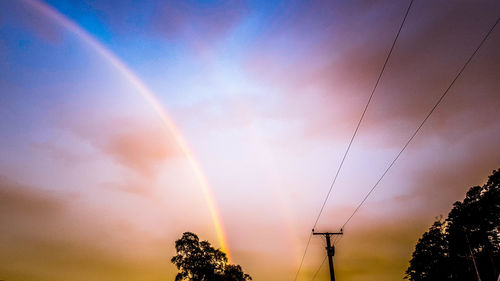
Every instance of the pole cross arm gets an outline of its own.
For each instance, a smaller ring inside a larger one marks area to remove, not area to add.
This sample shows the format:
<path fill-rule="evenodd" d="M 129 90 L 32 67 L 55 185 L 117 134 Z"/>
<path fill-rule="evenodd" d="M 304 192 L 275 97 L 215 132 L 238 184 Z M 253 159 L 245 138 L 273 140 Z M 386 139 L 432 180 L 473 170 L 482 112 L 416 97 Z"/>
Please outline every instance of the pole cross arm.
<path fill-rule="evenodd" d="M 334 235 L 343 235 L 343 232 L 320 232 L 322 233 L 318 232 L 314 232 L 313 230 L 313 235 L 326 235 L 324 236 L 329 235 L 327 236 Z"/>
<path fill-rule="evenodd" d="M 313 236 L 314 235 L 321 235 L 325 236 L 327 247 L 326 247 L 329 264 L 330 274 L 331 281 L 335 281 L 335 277 L 333 263 L 333 257 L 335 254 L 335 248 L 331 243 L 331 239 L 330 241 L 331 236 L 338 235 L 343 235 L 343 233 L 342 228 L 340 232 L 314 232 L 314 228 L 312 231 Z"/>

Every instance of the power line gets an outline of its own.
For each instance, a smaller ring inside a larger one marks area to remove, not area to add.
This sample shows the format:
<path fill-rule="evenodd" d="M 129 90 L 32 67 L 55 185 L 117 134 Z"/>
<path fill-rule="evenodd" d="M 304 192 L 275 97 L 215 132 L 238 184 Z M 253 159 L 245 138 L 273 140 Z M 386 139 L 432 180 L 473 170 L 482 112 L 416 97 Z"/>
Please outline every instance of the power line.
<path fill-rule="evenodd" d="M 357 133 L 371 101 L 380 81 L 396 43 L 408 15 L 413 2 L 413 0 L 411 0 L 399 29 L 388 53 L 378 77 L 367 102 L 363 110 L 354 132 L 351 138 L 347 148 L 344 154 L 341 162 L 333 180 L 331 185 L 316 219 L 313 228 L 315 228 L 317 224 L 325 206 L 329 198 L 331 192 L 346 158 L 351 147 L 354 139 Z"/>
<path fill-rule="evenodd" d="M 391 168 L 411 142 L 432 114 L 448 93 L 449 91 L 457 80 L 487 39 L 494 29 L 500 20 L 500 16 L 489 30 L 476 48 L 472 54 L 467 60 L 450 84 L 420 124 L 396 156 L 387 168 L 382 175 L 371 189 L 365 196 L 350 216 L 342 226 L 343 229 L 372 193 Z"/>
<path fill-rule="evenodd" d="M 296 281 L 297 279 L 303 264 L 308 248 L 309 247 L 312 236 L 312 231 L 309 236 L 308 241 L 306 245 L 306 247 L 302 256 L 298 271 L 297 272 L 294 280 Z"/>
<path fill-rule="evenodd" d="M 334 240 L 333 244 L 334 242 L 334 245 L 338 245 L 340 242 L 343 236 L 340 236 L 338 239 Z"/>
<path fill-rule="evenodd" d="M 335 246 L 337 242 L 341 240 L 342 236 L 336 236 L 334 239 L 333 243 Z"/>
<path fill-rule="evenodd" d="M 327 256 L 325 256 L 322 262 L 319 267 L 316 271 L 311 281 L 314 281 L 315 280 L 317 276 L 324 264 L 327 258 Z"/>
<path fill-rule="evenodd" d="M 329 198 L 341 170 L 355 138 L 369 106 L 383 74 L 385 70 L 390 57 L 394 49 L 395 45 L 403 27 L 409 13 L 411 7 L 413 3 L 413 0 L 411 0 L 400 25 L 396 35 L 393 41 L 377 79 L 375 84 L 372 90 L 368 100 L 363 110 L 360 118 L 357 124 L 354 132 L 350 140 L 347 148 L 343 156 L 340 164 L 337 170 L 333 180 L 314 223 L 312 230 L 314 231 L 316 227 L 320 217 Z M 308 241 L 306 246 L 297 272 L 294 280 L 297 281 L 297 279 L 304 261 L 307 252 L 312 236 L 312 231 L 309 236 Z"/>

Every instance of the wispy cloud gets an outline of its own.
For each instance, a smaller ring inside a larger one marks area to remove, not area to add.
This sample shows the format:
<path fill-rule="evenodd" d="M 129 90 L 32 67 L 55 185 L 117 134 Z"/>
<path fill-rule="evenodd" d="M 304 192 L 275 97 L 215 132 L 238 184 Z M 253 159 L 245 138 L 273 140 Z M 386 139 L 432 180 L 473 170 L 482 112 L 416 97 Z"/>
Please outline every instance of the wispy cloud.
<path fill-rule="evenodd" d="M 93 120 L 88 118 L 84 120 L 72 121 L 64 126 L 71 132 L 87 141 L 96 148 L 112 158 L 117 163 L 136 172 L 143 177 L 150 178 L 156 175 L 158 167 L 169 159 L 180 157 L 182 154 L 173 139 L 161 124 L 144 120 L 121 119 L 111 120 Z"/>

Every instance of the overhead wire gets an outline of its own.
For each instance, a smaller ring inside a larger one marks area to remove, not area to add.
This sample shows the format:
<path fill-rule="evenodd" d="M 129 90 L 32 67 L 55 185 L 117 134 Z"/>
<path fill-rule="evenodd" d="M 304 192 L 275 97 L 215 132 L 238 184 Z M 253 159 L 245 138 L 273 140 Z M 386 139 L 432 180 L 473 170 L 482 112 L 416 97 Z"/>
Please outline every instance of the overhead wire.
<path fill-rule="evenodd" d="M 360 118 L 357 124 L 354 132 L 350 140 L 347 148 L 343 156 L 340 164 L 331 185 L 315 221 L 313 228 L 313 230 L 316 226 L 327 202 L 343 165 L 352 145 L 353 142 L 359 130 L 360 126 L 370 104 L 374 94 L 378 86 L 382 76 L 385 70 L 390 57 L 394 49 L 395 45 L 403 27 L 413 2 L 413 0 L 411 0 L 400 26 L 385 60 L 368 100 L 363 110 Z"/>
<path fill-rule="evenodd" d="M 408 140 L 403 147 L 389 165 L 384 172 L 358 205 L 353 212 L 341 227 L 343 229 L 349 223 L 352 218 L 358 211 L 375 189 L 395 163 L 421 129 L 426 122 L 446 96 L 449 92 L 452 87 L 475 56 L 488 38 L 494 29 L 500 21 L 500 16 L 486 34 L 475 49 L 473 53 L 469 57 L 446 89 L 434 105 Z"/>
<path fill-rule="evenodd" d="M 319 273 L 325 262 L 327 258 L 327 256 L 326 254 L 322 262 L 314 274 L 312 280 L 310 281 L 314 281 Z"/>
<path fill-rule="evenodd" d="M 390 57 L 393 51 L 398 38 L 405 23 L 414 0 L 411 0 L 406 10 L 405 14 L 394 39 L 385 60 L 383 65 L 380 71 L 375 84 L 371 92 L 368 100 L 363 110 L 360 118 L 357 124 L 353 134 L 350 140 L 346 150 L 343 155 L 341 162 L 338 168 L 325 198 L 318 214 L 315 220 L 312 230 L 310 234 L 303 254 L 294 280 L 297 281 L 302 266 L 312 237 L 312 233 L 316 227 L 320 217 L 328 200 L 339 175 L 348 154 L 362 122 L 369 106 L 372 100 L 374 94 L 377 88 L 388 63 Z"/>

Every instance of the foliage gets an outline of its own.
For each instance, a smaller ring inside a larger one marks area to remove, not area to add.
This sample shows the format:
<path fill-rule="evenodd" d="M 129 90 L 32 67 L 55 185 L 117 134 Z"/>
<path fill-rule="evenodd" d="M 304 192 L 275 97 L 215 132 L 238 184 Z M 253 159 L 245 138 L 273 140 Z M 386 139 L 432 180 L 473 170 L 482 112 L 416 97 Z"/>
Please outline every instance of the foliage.
<path fill-rule="evenodd" d="M 226 254 L 220 250 L 213 248 L 208 241 L 200 241 L 196 234 L 189 232 L 185 232 L 181 238 L 175 242 L 176 252 L 178 253 L 170 260 L 179 270 L 175 280 L 178 281 L 184 280 L 195 281 L 242 281 L 251 280 L 251 277 L 243 272 L 241 266 L 228 264 L 228 260 Z"/>
<path fill-rule="evenodd" d="M 454 203 L 453 207 L 445 221 L 437 220 L 419 240 L 413 253 L 405 278 L 414 281 L 450 280 L 454 281 L 477 280 L 478 273 L 482 281 L 496 281 L 499 273 L 500 257 L 500 168 L 489 177 L 488 182 L 482 186 L 471 187 L 463 201 Z"/>
<path fill-rule="evenodd" d="M 448 280 L 446 270 L 442 270 L 447 267 L 448 261 L 448 244 L 444 232 L 445 228 L 441 219 L 438 219 L 419 240 L 410 262 L 410 266 L 406 272 L 407 278 L 414 281 L 433 280 Z"/>

